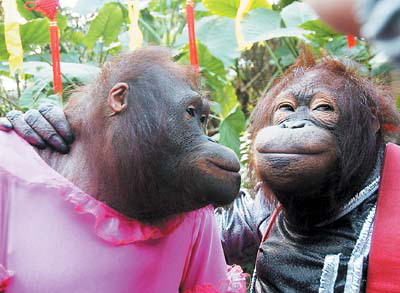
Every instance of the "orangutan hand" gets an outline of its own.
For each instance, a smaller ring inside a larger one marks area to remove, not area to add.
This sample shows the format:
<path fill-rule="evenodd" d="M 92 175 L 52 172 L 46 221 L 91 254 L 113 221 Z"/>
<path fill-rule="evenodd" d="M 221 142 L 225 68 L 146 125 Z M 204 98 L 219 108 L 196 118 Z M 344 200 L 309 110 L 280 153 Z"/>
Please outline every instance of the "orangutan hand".
<path fill-rule="evenodd" d="M 13 129 L 23 138 L 31 144 L 42 150 L 48 145 L 55 149 L 57 151 L 64 154 L 69 152 L 69 146 L 74 140 L 74 136 L 62 109 L 51 104 L 44 104 L 37 110 L 31 109 L 24 114 L 20 111 L 13 110 L 6 114 L 6 118 L 0 118 L 0 130 L 8 131 Z"/>

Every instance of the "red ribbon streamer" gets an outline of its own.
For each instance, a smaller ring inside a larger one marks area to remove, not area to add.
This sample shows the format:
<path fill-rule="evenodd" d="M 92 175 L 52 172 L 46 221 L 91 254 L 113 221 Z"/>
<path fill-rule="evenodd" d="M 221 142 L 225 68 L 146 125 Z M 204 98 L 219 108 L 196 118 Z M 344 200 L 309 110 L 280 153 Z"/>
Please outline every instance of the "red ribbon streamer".
<path fill-rule="evenodd" d="M 347 37 L 347 42 L 348 48 L 352 48 L 356 46 L 357 43 L 355 38 L 354 35 L 348 34 Z"/>
<path fill-rule="evenodd" d="M 199 65 L 197 48 L 196 44 L 195 27 L 194 6 L 194 2 L 189 0 L 186 3 L 187 21 L 189 36 L 189 43 L 190 61 L 193 67 L 198 71 L 199 69 Z"/>
<path fill-rule="evenodd" d="M 26 2 L 24 5 L 25 9 L 32 11 L 37 11 L 45 16 L 50 19 L 50 47 L 52 59 L 53 75 L 54 88 L 54 92 L 62 97 L 62 82 L 60 66 L 60 51 L 58 29 L 57 20 L 56 18 L 59 5 L 58 0 L 40 0 L 33 2 Z"/>
<path fill-rule="evenodd" d="M 60 50 L 59 41 L 58 28 L 57 21 L 51 21 L 50 24 L 50 31 L 51 47 L 50 47 L 52 59 L 53 72 L 54 88 L 54 92 L 61 95 L 62 97 L 62 82 L 60 66 Z"/>

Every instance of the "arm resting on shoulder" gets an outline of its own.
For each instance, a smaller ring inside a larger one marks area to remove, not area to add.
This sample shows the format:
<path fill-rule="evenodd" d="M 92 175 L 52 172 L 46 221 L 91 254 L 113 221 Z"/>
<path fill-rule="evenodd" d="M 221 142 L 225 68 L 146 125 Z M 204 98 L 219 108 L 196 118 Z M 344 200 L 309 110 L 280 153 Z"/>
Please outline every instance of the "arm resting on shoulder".
<path fill-rule="evenodd" d="M 254 199 L 247 193 L 242 191 L 232 204 L 222 207 L 215 208 L 215 214 L 226 259 L 229 264 L 235 264 L 244 265 L 254 263 L 257 252 L 262 236 L 265 231 L 270 216 L 272 211 L 272 206 L 266 201 L 264 194 L 259 190 Z"/>
<path fill-rule="evenodd" d="M 0 130 L 9 131 L 13 129 L 24 139 L 34 146 L 40 149 L 44 149 L 47 145 L 61 153 L 69 153 L 69 145 L 73 143 L 74 139 L 74 135 L 64 114 L 62 108 L 49 104 L 43 104 L 38 110 L 32 109 L 24 113 L 15 110 L 8 112 L 6 118 L 0 118 Z"/>

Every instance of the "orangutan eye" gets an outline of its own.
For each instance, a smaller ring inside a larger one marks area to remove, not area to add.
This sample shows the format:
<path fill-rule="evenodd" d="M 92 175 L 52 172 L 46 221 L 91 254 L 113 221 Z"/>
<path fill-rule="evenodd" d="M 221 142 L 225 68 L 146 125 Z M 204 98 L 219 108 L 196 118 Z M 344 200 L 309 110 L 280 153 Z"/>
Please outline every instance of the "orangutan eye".
<path fill-rule="evenodd" d="M 294 107 L 292 105 L 288 104 L 281 104 L 283 105 L 279 106 L 279 110 L 286 111 L 294 112 Z"/>
<path fill-rule="evenodd" d="M 192 107 L 188 107 L 186 110 L 186 111 L 190 116 L 194 117 L 195 115 L 195 109 Z"/>
<path fill-rule="evenodd" d="M 327 104 L 321 104 L 323 105 L 318 105 L 318 106 L 314 108 L 314 110 L 318 111 L 329 112 L 327 111 L 332 111 L 334 110 L 333 107 Z"/>
<path fill-rule="evenodd" d="M 200 119 L 200 122 L 203 124 L 205 124 L 207 120 L 207 115 L 202 115 Z"/>

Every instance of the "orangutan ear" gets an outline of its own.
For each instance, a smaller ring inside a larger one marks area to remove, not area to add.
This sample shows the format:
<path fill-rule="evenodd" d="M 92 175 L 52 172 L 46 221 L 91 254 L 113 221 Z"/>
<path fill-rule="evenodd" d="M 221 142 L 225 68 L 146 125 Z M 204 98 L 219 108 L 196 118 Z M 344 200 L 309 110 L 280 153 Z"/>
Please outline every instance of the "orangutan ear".
<path fill-rule="evenodd" d="M 376 114 L 374 114 L 373 117 L 372 126 L 375 134 L 377 133 L 382 126 L 381 127 L 380 122 Z"/>
<path fill-rule="evenodd" d="M 109 106 L 112 111 L 111 116 L 122 112 L 126 110 L 128 104 L 128 100 L 127 96 L 128 96 L 129 85 L 126 83 L 121 82 L 114 85 L 112 89 L 110 90 L 107 101 Z"/>

